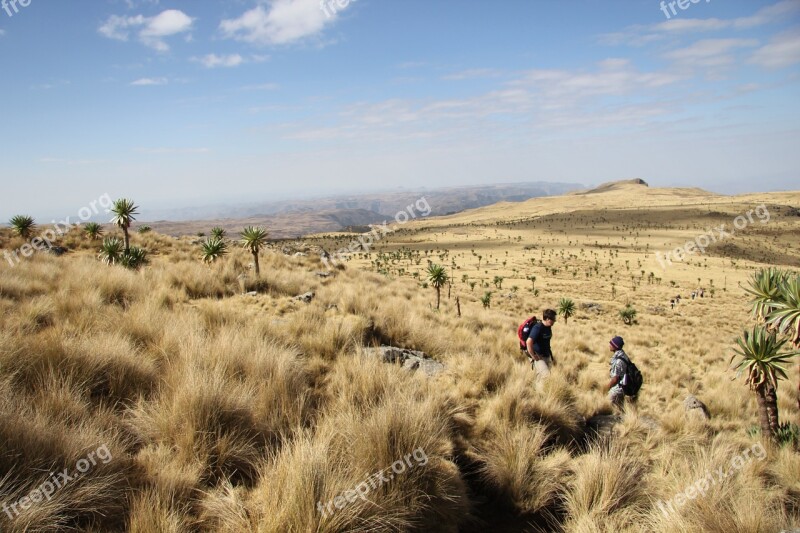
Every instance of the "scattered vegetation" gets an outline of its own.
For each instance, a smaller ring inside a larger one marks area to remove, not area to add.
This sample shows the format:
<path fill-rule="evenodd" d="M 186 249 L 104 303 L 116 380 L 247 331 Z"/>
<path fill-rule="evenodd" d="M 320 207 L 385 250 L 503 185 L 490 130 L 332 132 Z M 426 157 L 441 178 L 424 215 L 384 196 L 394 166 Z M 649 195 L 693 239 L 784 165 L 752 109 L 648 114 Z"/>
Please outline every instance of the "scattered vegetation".
<path fill-rule="evenodd" d="M 36 227 L 33 217 L 25 215 L 15 215 L 10 219 L 9 223 L 16 234 L 24 239 L 30 238 Z"/>

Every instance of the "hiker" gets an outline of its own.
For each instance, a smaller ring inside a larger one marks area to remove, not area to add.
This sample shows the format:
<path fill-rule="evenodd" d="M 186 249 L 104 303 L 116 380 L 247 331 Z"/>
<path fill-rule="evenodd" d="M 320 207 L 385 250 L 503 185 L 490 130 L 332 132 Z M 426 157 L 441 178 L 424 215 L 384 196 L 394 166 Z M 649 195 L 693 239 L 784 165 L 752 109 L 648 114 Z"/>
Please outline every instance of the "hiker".
<path fill-rule="evenodd" d="M 552 336 L 551 329 L 556 320 L 556 311 L 552 309 L 545 309 L 542 316 L 542 321 L 535 324 L 531 328 L 525 344 L 527 354 L 531 361 L 532 367 L 537 371 L 538 377 L 542 379 L 548 377 L 554 362 L 550 344 Z"/>
<path fill-rule="evenodd" d="M 674 311 L 675 305 L 675 299 L 671 299 L 670 302 L 671 307 Z"/>
<path fill-rule="evenodd" d="M 631 361 L 623 349 L 624 343 L 623 337 L 616 336 L 611 339 L 609 344 L 609 348 L 614 354 L 610 362 L 610 375 L 611 379 L 608 385 L 608 396 L 609 400 L 616 409 L 623 410 L 625 398 L 628 397 L 630 402 L 635 403 L 640 388 L 642 383 L 642 376 L 638 369 Z"/>
<path fill-rule="evenodd" d="M 704 289 L 701 289 L 699 293 L 700 298 L 704 298 Z"/>

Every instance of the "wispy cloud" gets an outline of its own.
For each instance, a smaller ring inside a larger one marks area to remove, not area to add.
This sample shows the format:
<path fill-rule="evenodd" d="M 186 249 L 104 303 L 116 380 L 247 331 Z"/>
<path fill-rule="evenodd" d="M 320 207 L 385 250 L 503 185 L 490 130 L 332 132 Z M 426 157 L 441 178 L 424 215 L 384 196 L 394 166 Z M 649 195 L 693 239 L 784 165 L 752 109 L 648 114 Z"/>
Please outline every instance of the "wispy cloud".
<path fill-rule="evenodd" d="M 718 67 L 730 65 L 735 62 L 735 57 L 732 53 L 735 49 L 746 48 L 752 48 L 758 46 L 759 42 L 754 39 L 708 39 L 698 41 L 687 47 L 672 51 L 666 54 L 665 57 L 683 66 L 698 68 Z"/>
<path fill-rule="evenodd" d="M 592 71 L 548 70 L 533 70 L 519 74 L 516 79 L 498 84 L 494 89 L 472 97 L 431 100 L 392 99 L 380 102 L 358 103 L 345 107 L 332 117 L 315 117 L 312 122 L 285 125 L 287 138 L 309 141 L 329 141 L 388 142 L 393 141 L 436 140 L 444 142 L 458 138 L 500 135 L 510 139 L 529 139 L 533 136 L 548 136 L 579 132 L 583 135 L 590 131 L 611 128 L 643 128 L 675 113 L 669 93 L 670 88 L 685 79 L 683 75 L 666 72 L 649 72 L 638 70 L 626 59 L 611 58 L 600 62 Z M 628 99 L 628 95 L 636 95 L 635 101 Z"/>
<path fill-rule="evenodd" d="M 193 19 L 180 10 L 169 9 L 164 11 L 153 17 L 146 17 L 142 15 L 130 16 L 122 16 L 112 15 L 98 29 L 99 33 L 108 38 L 127 42 L 132 33 L 136 33 L 140 42 L 160 52 L 165 52 L 169 50 L 169 46 L 164 39 L 168 37 L 192 31 Z"/>
<path fill-rule="evenodd" d="M 769 43 L 755 51 L 749 60 L 750 63 L 758 65 L 762 67 L 771 69 L 784 68 L 795 64 L 800 63 L 800 29 L 796 29 L 780 34 L 772 39 Z"/>
<path fill-rule="evenodd" d="M 40 84 L 31 86 L 31 89 L 36 90 L 49 90 L 61 87 L 70 85 L 71 82 L 68 80 L 58 80 L 53 82 Z"/>
<path fill-rule="evenodd" d="M 269 3 L 263 2 L 235 19 L 226 19 L 221 22 L 220 29 L 225 37 L 257 45 L 276 45 L 293 43 L 320 34 L 326 26 L 333 23 L 337 18 L 337 14 L 327 16 L 321 8 L 319 0 L 273 0 Z"/>
<path fill-rule="evenodd" d="M 449 74 L 442 77 L 443 80 L 453 81 L 457 81 L 482 78 L 491 78 L 499 76 L 500 74 L 498 70 L 487 68 L 479 68 L 477 69 L 469 69 Z"/>
<path fill-rule="evenodd" d="M 6 33 L 6 31 L 2 29 L 0 29 L 0 37 L 4 36 Z"/>
<path fill-rule="evenodd" d="M 688 18 L 677 18 L 651 25 L 633 25 L 620 32 L 602 34 L 599 39 L 600 43 L 608 45 L 623 45 L 642 46 L 650 43 L 667 39 L 679 35 L 698 33 L 709 33 L 728 29 L 739 30 L 747 29 L 783 21 L 789 16 L 800 11 L 800 0 L 782 0 L 774 4 L 761 8 L 751 16 L 728 19 L 710 18 L 706 19 Z"/>
<path fill-rule="evenodd" d="M 209 54 L 199 58 L 192 58 L 193 61 L 198 62 L 207 68 L 211 68 L 228 67 L 226 68 L 236 67 L 245 63 L 245 59 L 239 54 L 221 55 L 213 54 Z"/>
<path fill-rule="evenodd" d="M 135 86 L 151 86 L 164 85 L 168 84 L 168 79 L 163 77 L 157 78 L 141 78 L 134 81 L 129 84 Z"/>

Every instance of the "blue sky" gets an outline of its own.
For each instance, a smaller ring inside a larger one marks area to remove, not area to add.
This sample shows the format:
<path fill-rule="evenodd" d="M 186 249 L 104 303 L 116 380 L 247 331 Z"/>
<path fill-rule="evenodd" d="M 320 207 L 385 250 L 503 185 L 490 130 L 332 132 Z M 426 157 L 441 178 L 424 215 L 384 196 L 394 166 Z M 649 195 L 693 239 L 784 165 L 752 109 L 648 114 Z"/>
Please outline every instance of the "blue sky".
<path fill-rule="evenodd" d="M 36 215 L 72 213 L 106 193 L 157 208 L 224 202 L 273 200 L 292 195 L 541 180 L 591 184 L 640 176 L 656 186 L 691 185 L 726 193 L 800 188 L 800 0 L 674 2 L 675 14 L 657 0 L 500 0 L 341 0 L 271 0 L 168 1 L 164 0 L 6 0 L 0 12 L 0 94 L 4 95 L 0 123 L 0 221 L 20 212 Z"/>

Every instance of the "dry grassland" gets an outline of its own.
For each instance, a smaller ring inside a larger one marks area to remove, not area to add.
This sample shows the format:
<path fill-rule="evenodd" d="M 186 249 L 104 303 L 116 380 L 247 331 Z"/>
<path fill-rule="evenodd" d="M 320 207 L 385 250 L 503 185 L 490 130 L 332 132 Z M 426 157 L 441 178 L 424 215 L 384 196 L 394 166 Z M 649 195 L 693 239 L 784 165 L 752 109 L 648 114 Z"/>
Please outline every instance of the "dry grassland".
<path fill-rule="evenodd" d="M 133 241 L 151 252 L 151 264 L 138 273 L 101 264 L 96 258 L 96 245 L 74 230 L 60 243 L 74 251 L 61 258 L 40 254 L 16 266 L 0 265 L 0 503 L 21 511 L 0 513 L 2 531 L 266 532 L 463 531 L 558 531 L 769 532 L 800 525 L 800 454 L 789 447 L 766 447 L 765 459 L 751 458 L 743 467 L 668 514 L 658 506 L 757 444 L 755 397 L 728 369 L 734 337 L 750 324 L 747 299 L 739 287 L 755 268 L 769 263 L 797 268 L 799 219 L 782 206 L 800 207 L 800 194 L 718 197 L 697 191 L 655 190 L 624 184 L 605 192 L 507 204 L 409 224 L 324 278 L 318 257 L 283 255 L 280 242 L 263 255 L 260 280 L 248 272 L 249 256 L 240 249 L 211 267 L 201 264 L 196 244 L 155 234 L 134 235 Z M 646 376 L 640 399 L 607 438 L 587 431 L 586 419 L 612 412 L 604 393 L 608 377 L 608 339 L 624 335 L 628 352 Z M 555 305 L 561 296 L 576 300 L 577 315 L 555 325 L 553 346 L 558 362 L 550 379 L 540 384 L 516 348 L 515 329 L 524 316 Z M 667 250 L 762 203 L 770 207 L 771 222 L 753 224 L 702 254 L 662 270 L 653 252 Z M 381 344 L 421 350 L 445 364 L 445 372 L 434 377 L 404 371 L 362 353 L 361 347 Z M 104 443 L 114 456 L 54 491 L 51 498 L 22 507 L 18 503 L 57 472 L 69 468 Z M 355 489 L 368 476 L 421 449 L 428 460 L 370 489 L 367 495 L 321 511 L 319 506 Z M 433 309 L 434 291 L 421 285 L 428 259 L 454 269 L 450 298 L 445 287 L 440 311 Z M 797 421 L 797 367 L 778 392 L 782 419 Z M 329 252 L 350 242 L 353 235 L 327 235 L 295 243 L 296 248 L 322 244 Z M 708 405 L 710 421 L 686 416 L 682 401 L 693 393 Z M 625 327 L 617 314 L 628 302 L 638 310 L 637 324 Z M 13 249 L 23 242 L 1 230 L 0 249 Z M 310 304 L 293 299 L 309 290 L 317 294 Z M 240 275 L 246 271 L 245 289 L 258 291 L 256 296 L 241 294 Z M 487 291 L 494 292 L 489 310 L 478 299 Z M 673 311 L 668 301 L 680 292 L 684 301 Z M 692 300 L 689 293 L 702 286 L 706 297 Z"/>

